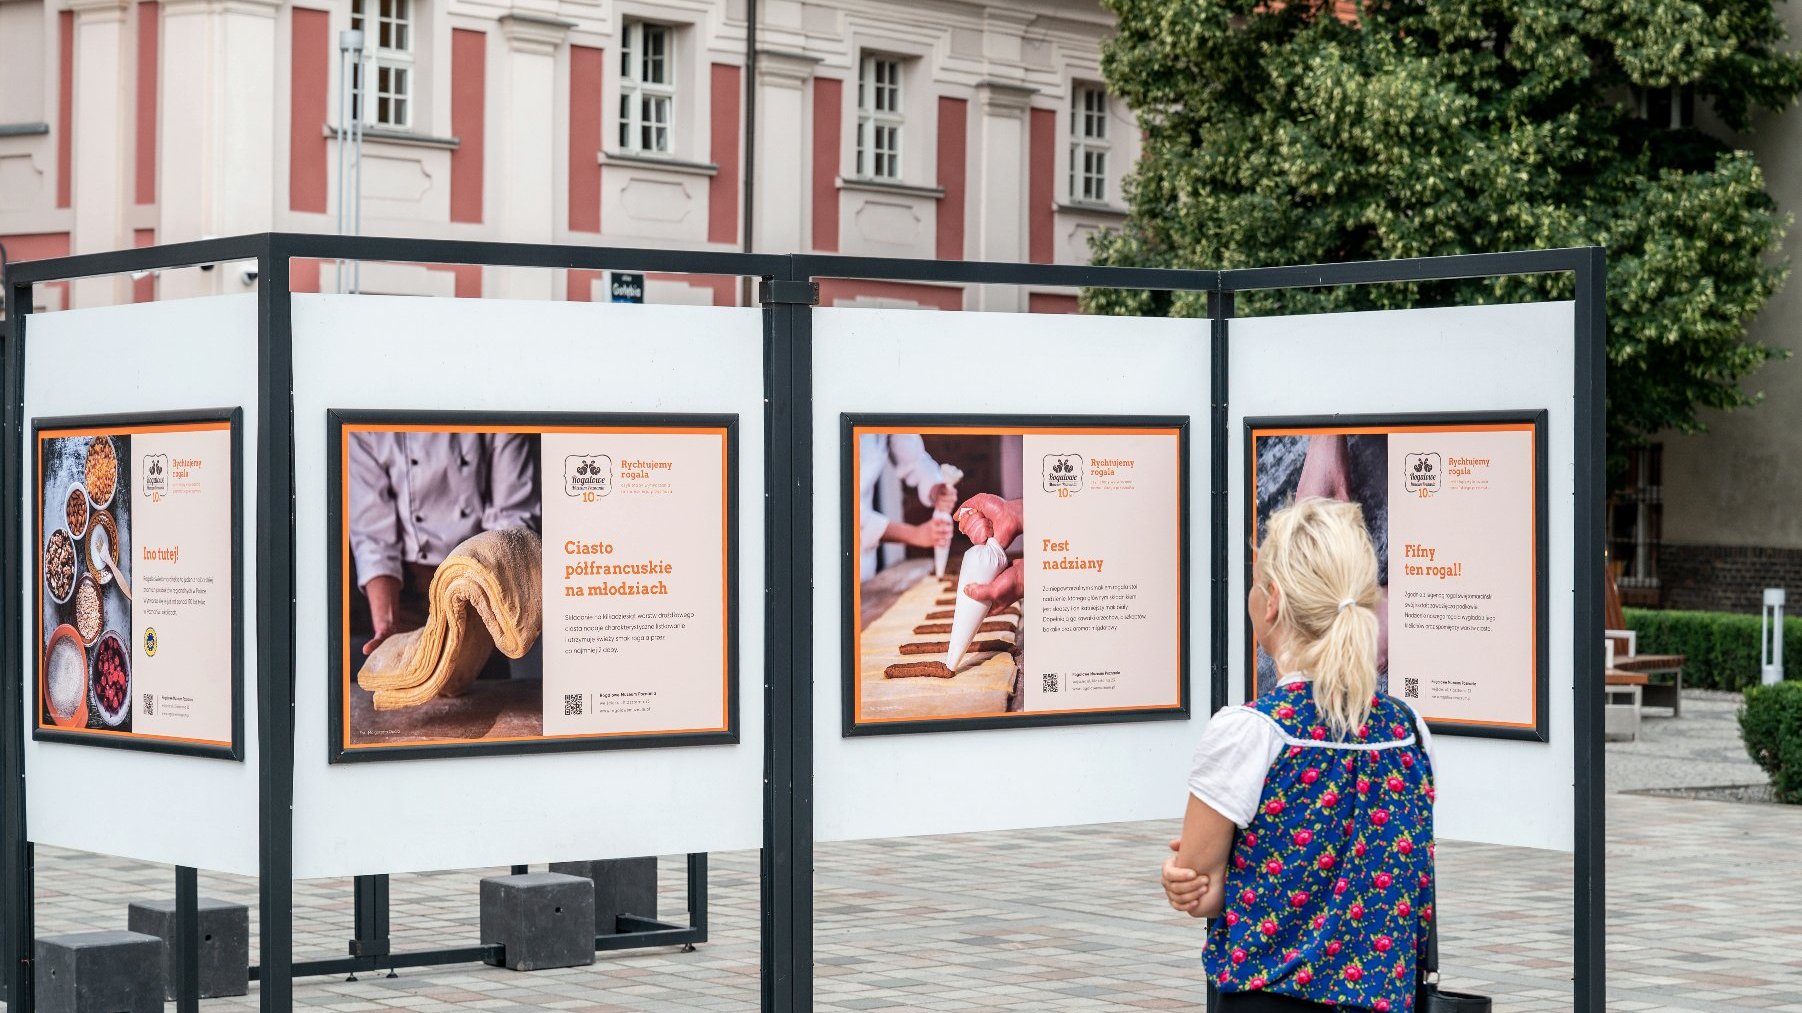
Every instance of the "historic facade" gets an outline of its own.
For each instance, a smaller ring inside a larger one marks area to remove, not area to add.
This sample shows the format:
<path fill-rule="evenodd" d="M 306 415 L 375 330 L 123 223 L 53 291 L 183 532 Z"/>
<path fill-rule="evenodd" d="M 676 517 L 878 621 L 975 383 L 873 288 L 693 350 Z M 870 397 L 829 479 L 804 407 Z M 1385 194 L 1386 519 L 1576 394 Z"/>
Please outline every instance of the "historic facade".
<path fill-rule="evenodd" d="M 1102 87 L 1098 48 L 1112 21 L 1094 1 L 899 4 L 870 0 L 516 0 L 0 0 L 0 239 L 14 260 L 267 230 L 334 232 L 340 179 L 340 32 L 359 26 L 366 38 L 361 227 L 369 235 L 1047 262 L 1085 262 L 1088 235 L 1124 215 L 1121 181 L 1136 156 L 1139 135 L 1129 112 Z M 588 300 L 606 297 L 603 278 L 582 273 L 367 263 L 360 274 L 363 292 Z M 826 286 L 824 302 L 976 309 L 1073 310 L 1073 292 L 839 283 Z M 231 268 L 45 287 L 44 307 L 249 290 L 255 279 Z M 734 304 L 744 297 L 734 279 L 647 278 L 648 300 Z M 337 290 L 335 264 L 296 265 L 297 289 Z M 746 43 L 755 16 L 755 59 Z"/>

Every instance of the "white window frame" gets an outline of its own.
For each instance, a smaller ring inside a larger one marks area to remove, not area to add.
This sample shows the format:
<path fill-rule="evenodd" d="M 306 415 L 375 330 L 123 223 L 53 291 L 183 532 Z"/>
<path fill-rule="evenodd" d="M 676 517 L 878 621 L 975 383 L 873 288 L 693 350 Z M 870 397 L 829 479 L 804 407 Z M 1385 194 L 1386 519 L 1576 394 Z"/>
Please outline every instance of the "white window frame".
<path fill-rule="evenodd" d="M 1111 159 L 1111 145 L 1108 137 L 1109 103 L 1105 89 L 1095 84 L 1079 81 L 1072 84 L 1069 117 L 1070 136 L 1067 193 L 1071 204 L 1101 205 L 1109 203 L 1109 163 Z"/>
<path fill-rule="evenodd" d="M 416 43 L 419 29 L 418 0 L 351 0 L 351 28 L 364 30 L 364 64 L 359 69 L 358 94 L 361 106 L 358 112 L 366 126 L 407 131 L 413 127 L 419 90 L 417 86 Z M 370 25 L 366 12 L 369 5 L 376 6 L 374 25 Z"/>
<path fill-rule="evenodd" d="M 674 113 L 677 95 L 677 26 L 651 21 L 630 19 L 623 22 L 621 35 L 620 92 L 618 131 L 619 150 L 639 155 L 672 156 L 676 153 L 676 130 Z M 653 59 L 660 61 L 659 80 L 653 80 L 649 71 Z M 661 52 L 653 55 L 648 42 L 657 39 Z"/>
<path fill-rule="evenodd" d="M 854 144 L 855 176 L 861 179 L 900 183 L 903 177 L 904 111 L 906 98 L 904 84 L 907 58 L 892 54 L 866 51 L 861 56 L 857 81 L 857 118 Z"/>

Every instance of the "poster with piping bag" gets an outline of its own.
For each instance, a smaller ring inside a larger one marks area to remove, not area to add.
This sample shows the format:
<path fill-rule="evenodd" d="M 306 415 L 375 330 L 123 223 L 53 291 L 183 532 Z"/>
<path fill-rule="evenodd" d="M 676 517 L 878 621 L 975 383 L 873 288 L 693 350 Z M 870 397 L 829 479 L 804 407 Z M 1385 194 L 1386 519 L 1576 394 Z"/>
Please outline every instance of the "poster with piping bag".
<path fill-rule="evenodd" d="M 1187 419 L 1122 418 L 885 417 L 849 415 L 844 418 L 846 569 L 846 734 L 1181 717 L 1187 714 Z M 956 471 L 953 542 L 943 548 L 915 535 L 935 511 L 920 494 Z M 891 476 L 902 489 L 898 505 L 871 496 Z M 901 559 L 877 552 L 888 542 L 902 545 Z"/>

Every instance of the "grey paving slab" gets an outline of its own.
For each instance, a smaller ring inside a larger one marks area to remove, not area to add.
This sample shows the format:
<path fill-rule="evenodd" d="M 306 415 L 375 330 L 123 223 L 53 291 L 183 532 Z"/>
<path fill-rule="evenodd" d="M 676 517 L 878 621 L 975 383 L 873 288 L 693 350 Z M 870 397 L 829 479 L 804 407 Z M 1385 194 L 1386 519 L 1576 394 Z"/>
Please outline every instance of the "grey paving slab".
<path fill-rule="evenodd" d="M 1164 908 L 1154 875 L 1174 821 L 823 845 L 816 856 L 816 1009 L 826 1013 L 872 1010 L 1195 1010 L 1202 1004 L 1201 925 Z M 1802 1010 L 1802 808 L 1616 794 L 1609 798 L 1608 856 L 1610 1009 L 1639 1011 Z M 758 861 L 753 851 L 712 856 L 712 940 L 686 955 L 673 948 L 598 955 L 594 966 L 525 973 L 472 965 L 402 971 L 398 977 L 310 977 L 297 982 L 296 1008 L 337 1013 L 576 1010 L 592 1013 L 733 1013 L 758 1009 Z M 1445 967 L 1450 986 L 1489 993 L 1505 1013 L 1569 1009 L 1572 868 L 1563 854 L 1449 841 L 1440 846 Z M 1640 741 L 1608 748 L 1608 779 L 1614 790 L 1763 783 L 1739 746 L 1731 696 L 1692 693 L 1680 719 L 1648 716 Z M 43 847 L 37 851 L 40 934 L 124 927 L 127 903 L 172 892 L 171 868 Z M 473 869 L 392 878 L 396 949 L 470 945 L 478 932 L 478 880 L 507 870 Z M 342 956 L 352 920 L 351 883 L 339 880 L 296 884 L 296 957 Z M 250 905 L 255 959 L 256 882 L 202 873 L 202 893 Z M 659 906 L 667 915 L 685 910 L 681 860 L 661 862 Z M 207 1013 L 242 1013 L 258 1008 L 254 984 L 250 996 L 203 1001 Z"/>

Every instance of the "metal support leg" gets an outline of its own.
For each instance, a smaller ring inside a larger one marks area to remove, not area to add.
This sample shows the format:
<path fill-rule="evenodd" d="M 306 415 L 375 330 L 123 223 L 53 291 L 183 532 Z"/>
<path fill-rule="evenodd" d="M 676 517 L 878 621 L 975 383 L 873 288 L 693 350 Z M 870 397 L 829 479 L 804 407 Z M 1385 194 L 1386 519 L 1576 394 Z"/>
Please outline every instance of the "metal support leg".
<path fill-rule="evenodd" d="M 351 957 L 376 958 L 389 956 L 391 949 L 389 922 L 389 876 L 385 874 L 354 877 L 354 937 L 349 941 L 348 952 Z M 354 969 L 345 980 L 357 981 Z M 397 977 L 395 970 L 391 966 L 387 977 Z"/>
<path fill-rule="evenodd" d="M 197 903 L 197 869 L 178 865 L 176 872 L 174 944 L 173 950 L 174 992 L 178 1013 L 199 1013 L 200 987 L 200 948 Z"/>
<path fill-rule="evenodd" d="M 697 942 L 707 942 L 708 868 L 708 857 L 706 853 L 692 853 L 687 856 L 687 900 L 690 925 L 697 937 L 683 946 L 683 952 L 694 952 Z"/>

